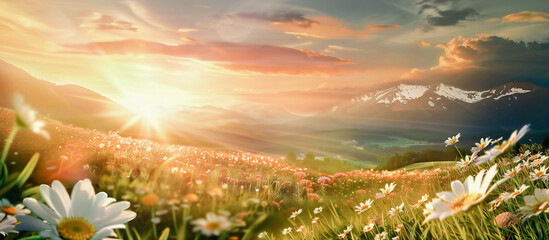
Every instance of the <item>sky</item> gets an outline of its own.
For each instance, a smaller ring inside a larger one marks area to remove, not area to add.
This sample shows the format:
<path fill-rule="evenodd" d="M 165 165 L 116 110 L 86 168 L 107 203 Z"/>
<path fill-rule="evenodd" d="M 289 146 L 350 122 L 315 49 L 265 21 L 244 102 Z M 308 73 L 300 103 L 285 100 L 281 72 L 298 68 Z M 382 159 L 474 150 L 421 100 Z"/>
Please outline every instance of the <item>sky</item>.
<path fill-rule="evenodd" d="M 361 93 L 392 82 L 418 82 L 427 83 L 444 81 L 467 88 L 493 87 L 510 81 L 528 81 L 541 86 L 549 87 L 549 1 L 541 0 L 510 1 L 506 0 L 341 0 L 270 0 L 171 0 L 97 0 L 93 1 L 73 0 L 0 0 L 0 59 L 21 68 L 37 78 L 59 84 L 75 84 L 88 88 L 112 99 L 131 109 L 147 111 L 151 109 L 177 110 L 187 106 L 211 105 L 226 108 L 240 108 L 248 106 L 278 107 L 296 114 L 313 114 Z"/>

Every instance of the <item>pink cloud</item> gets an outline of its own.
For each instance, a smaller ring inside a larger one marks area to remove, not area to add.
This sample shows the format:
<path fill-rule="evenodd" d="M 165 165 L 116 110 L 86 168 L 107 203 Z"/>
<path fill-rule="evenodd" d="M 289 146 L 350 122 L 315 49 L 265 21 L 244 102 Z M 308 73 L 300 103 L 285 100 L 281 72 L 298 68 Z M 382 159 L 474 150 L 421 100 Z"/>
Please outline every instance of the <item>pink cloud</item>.
<path fill-rule="evenodd" d="M 335 57 L 308 50 L 266 45 L 241 44 L 222 42 L 208 42 L 204 43 L 194 42 L 178 45 L 171 45 L 141 40 L 123 40 L 121 41 L 99 42 L 77 45 L 63 45 L 67 49 L 64 53 L 101 55 L 152 54 L 195 59 L 203 61 L 209 61 L 223 68 L 234 71 L 267 74 L 310 75 L 318 74 L 325 75 L 332 75 L 365 72 L 366 70 L 360 68 L 352 62 Z"/>

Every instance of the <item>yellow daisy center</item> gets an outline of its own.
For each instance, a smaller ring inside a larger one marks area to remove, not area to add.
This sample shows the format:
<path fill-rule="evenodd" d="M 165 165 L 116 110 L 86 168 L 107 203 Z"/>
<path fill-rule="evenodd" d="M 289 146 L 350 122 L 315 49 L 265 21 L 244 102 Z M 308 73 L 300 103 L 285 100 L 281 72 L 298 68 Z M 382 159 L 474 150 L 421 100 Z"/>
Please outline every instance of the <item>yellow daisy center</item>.
<path fill-rule="evenodd" d="M 211 222 L 205 225 L 206 229 L 211 230 L 220 230 L 221 228 L 221 224 L 220 224 L 217 222 Z"/>
<path fill-rule="evenodd" d="M 549 207 L 549 202 L 540 202 L 536 204 L 532 207 L 532 212 L 535 213 L 542 211 L 540 212 L 542 212 L 548 209 Z"/>
<path fill-rule="evenodd" d="M 96 228 L 82 217 L 73 217 L 69 218 L 64 218 L 58 225 L 57 229 L 60 235 L 63 239 L 72 240 L 86 240 L 92 238 L 95 233 Z"/>
<path fill-rule="evenodd" d="M 466 206 L 468 206 L 472 204 L 477 200 L 482 197 L 482 194 L 478 193 L 464 193 L 464 194 L 455 199 L 450 205 L 450 209 L 455 212 L 457 211 L 461 211 L 462 208 Z"/>
<path fill-rule="evenodd" d="M 7 214 L 11 215 L 15 215 L 17 214 L 17 210 L 13 207 L 8 205 L 5 205 L 1 207 L 1 211 Z"/>

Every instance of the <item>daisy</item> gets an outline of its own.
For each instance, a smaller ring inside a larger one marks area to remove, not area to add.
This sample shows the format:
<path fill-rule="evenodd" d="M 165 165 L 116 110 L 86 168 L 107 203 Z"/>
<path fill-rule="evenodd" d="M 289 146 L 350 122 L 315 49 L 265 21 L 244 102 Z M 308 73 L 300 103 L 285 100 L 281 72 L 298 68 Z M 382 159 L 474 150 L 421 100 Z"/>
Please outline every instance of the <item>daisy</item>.
<path fill-rule="evenodd" d="M 294 219 L 295 218 L 300 214 L 302 213 L 302 209 L 298 209 L 300 210 L 293 212 L 291 216 L 290 215 L 290 219 Z"/>
<path fill-rule="evenodd" d="M 515 189 L 514 192 L 513 191 L 510 195 L 510 198 L 514 198 L 523 192 L 531 186 L 527 186 L 523 184 L 519 189 Z"/>
<path fill-rule="evenodd" d="M 481 164 L 481 163 L 492 160 L 498 156 L 506 150 L 511 146 L 515 145 L 528 131 L 530 125 L 528 124 L 522 127 L 519 131 L 515 130 L 511 135 L 508 140 L 504 141 L 500 144 L 493 147 L 489 150 L 485 151 L 484 155 L 477 158 L 475 162 L 475 165 Z"/>
<path fill-rule="evenodd" d="M 262 232 L 258 234 L 258 238 L 265 238 L 268 234 L 268 233 L 264 231 L 265 232 Z"/>
<path fill-rule="evenodd" d="M 383 233 L 376 234 L 374 239 L 377 240 L 385 240 L 387 237 L 387 232 L 381 232 Z"/>
<path fill-rule="evenodd" d="M 521 161 L 525 159 L 530 155 L 530 151 L 528 150 L 523 153 L 519 155 L 514 157 L 512 160 L 516 163 Z"/>
<path fill-rule="evenodd" d="M 301 226 L 297 229 L 296 228 L 296 232 L 301 232 L 305 230 L 305 226 L 303 225 Z"/>
<path fill-rule="evenodd" d="M 399 238 L 399 236 L 396 236 L 391 239 L 393 240 L 398 240 Z"/>
<path fill-rule="evenodd" d="M 285 235 L 290 234 L 292 230 L 292 228 L 290 227 L 283 229 L 282 234 Z"/>
<path fill-rule="evenodd" d="M 312 219 L 312 223 L 317 223 L 319 219 L 319 217 L 316 217 Z"/>
<path fill-rule="evenodd" d="M 396 185 L 394 182 L 393 183 L 387 184 L 386 183 L 385 188 L 380 188 L 381 193 L 377 193 L 375 197 L 378 198 L 382 198 L 390 194 L 394 189 Z"/>
<path fill-rule="evenodd" d="M 390 215 L 388 216 L 393 216 L 397 214 L 398 213 L 404 212 L 403 211 L 404 207 L 404 203 L 401 204 L 401 205 L 394 207 L 396 208 L 391 208 L 388 213 Z"/>
<path fill-rule="evenodd" d="M 486 148 L 491 142 L 493 140 L 488 137 L 486 138 L 481 138 L 480 143 L 475 143 L 476 147 L 472 147 L 471 150 L 471 152 L 479 152 Z"/>
<path fill-rule="evenodd" d="M 549 189 L 537 189 L 537 187 L 534 191 L 534 195 L 528 195 L 524 197 L 525 205 L 518 210 L 522 212 L 526 215 L 525 216 L 522 221 L 526 221 L 530 217 L 538 215 L 543 212 L 549 212 Z"/>
<path fill-rule="evenodd" d="M 456 144 L 458 141 L 459 143 L 460 133 L 458 133 L 458 134 L 452 137 L 450 137 L 443 143 L 446 143 L 446 146 L 448 146 Z"/>
<path fill-rule="evenodd" d="M 504 193 L 500 193 L 499 197 L 488 203 L 493 206 L 488 210 L 492 211 L 496 209 L 501 203 L 509 199 L 511 195 L 511 194 L 507 192 L 502 192 Z"/>
<path fill-rule="evenodd" d="M 547 178 L 547 170 L 548 170 L 546 166 L 542 166 L 542 167 L 538 169 L 534 169 L 533 172 L 530 172 L 530 178 L 532 181 L 540 179 L 546 180 Z"/>
<path fill-rule="evenodd" d="M 515 176 L 515 175 L 519 173 L 522 168 L 522 165 L 518 165 L 513 168 L 514 169 L 508 170 L 506 171 L 503 177 L 507 179 L 509 179 Z"/>
<path fill-rule="evenodd" d="M 17 221 L 17 219 L 16 218 L 9 215 L 7 217 L 0 222 L 0 235 L 5 236 L 9 233 L 11 232 L 15 233 L 19 233 L 18 232 L 14 230 L 15 225 Z"/>
<path fill-rule="evenodd" d="M 428 201 L 429 195 L 430 194 L 426 194 L 424 195 L 419 199 L 417 204 L 413 205 L 414 209 L 415 208 L 419 207 Z"/>
<path fill-rule="evenodd" d="M 194 226 L 193 231 L 199 231 L 203 234 L 207 236 L 220 236 L 221 232 L 226 231 L 231 229 L 231 223 L 228 218 L 224 215 L 217 215 L 212 212 L 206 213 L 205 218 L 196 219 L 191 222 Z"/>
<path fill-rule="evenodd" d="M 314 209 L 314 214 L 318 214 L 322 212 L 323 211 L 323 207 L 319 207 Z"/>
<path fill-rule="evenodd" d="M 369 223 L 371 224 L 366 225 L 363 230 L 364 233 L 368 232 L 374 229 L 375 225 L 374 223 Z"/>
<path fill-rule="evenodd" d="M 31 213 L 29 209 L 24 209 L 24 205 L 20 203 L 16 205 L 12 205 L 8 199 L 4 198 L 0 200 L 0 207 L 1 205 L 0 212 L 0 219 L 4 219 L 5 216 L 17 216 L 26 215 Z"/>
<path fill-rule="evenodd" d="M 492 190 L 504 181 L 501 180 L 490 187 L 490 183 L 497 173 L 497 164 L 494 164 L 485 174 L 485 170 L 481 170 L 476 177 L 470 176 L 462 183 L 458 180 L 451 182 L 452 192 L 443 192 L 437 193 L 437 196 L 443 200 L 432 204 L 433 209 L 423 223 L 425 223 L 433 219 L 443 220 L 447 217 L 468 209 L 484 200 Z"/>
<path fill-rule="evenodd" d="M 69 239 L 101 239 L 109 237 L 117 237 L 113 229 L 124 228 L 124 224 L 135 218 L 136 214 L 132 211 L 124 210 L 130 208 L 130 203 L 126 201 L 116 202 L 114 198 L 109 198 L 105 192 L 96 193 L 89 179 L 77 181 L 70 196 L 62 184 L 58 180 L 53 181 L 51 187 L 42 183 L 40 187 L 40 193 L 47 206 L 33 198 L 25 198 L 22 203 L 31 211 L 39 217 L 37 218 L 29 215 L 15 216 L 20 223 L 16 225 L 15 230 L 20 231 L 36 231 L 40 232 L 40 237 L 54 240 Z"/>
<path fill-rule="evenodd" d="M 368 199 L 363 203 L 359 203 L 359 206 L 356 206 L 354 207 L 356 212 L 358 212 L 358 214 L 360 214 L 366 211 L 371 208 L 373 201 L 374 200 Z"/>
<path fill-rule="evenodd" d="M 463 168 L 469 166 L 476 158 L 476 156 L 477 152 L 474 152 L 472 156 L 467 155 L 466 157 L 465 155 L 465 159 L 459 159 L 461 160 L 457 162 L 457 165 L 461 167 L 459 168 Z"/>
<path fill-rule="evenodd" d="M 42 121 L 38 120 L 36 116 L 36 111 L 24 102 L 22 95 L 16 93 L 13 100 L 14 107 L 16 120 L 15 120 L 17 128 L 30 130 L 36 134 L 40 135 L 48 140 L 50 136 L 47 131 L 43 129 L 46 124 Z"/>

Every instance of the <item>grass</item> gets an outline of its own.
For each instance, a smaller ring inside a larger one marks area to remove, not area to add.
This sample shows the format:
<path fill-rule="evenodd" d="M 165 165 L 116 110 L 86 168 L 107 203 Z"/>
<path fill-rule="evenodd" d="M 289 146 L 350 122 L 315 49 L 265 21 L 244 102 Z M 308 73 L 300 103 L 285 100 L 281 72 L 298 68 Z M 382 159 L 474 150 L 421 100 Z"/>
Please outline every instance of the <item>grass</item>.
<path fill-rule="evenodd" d="M 442 167 L 450 167 L 455 165 L 457 163 L 454 161 L 436 161 L 434 162 L 424 162 L 411 164 L 403 167 L 398 170 L 400 170 L 404 169 L 409 170 L 420 170 L 437 168 Z"/>
<path fill-rule="evenodd" d="M 487 164 L 459 168 L 448 162 L 432 164 L 426 163 L 408 166 L 407 170 L 387 171 L 368 170 L 362 166 L 354 166 L 345 160 L 337 160 L 330 164 L 341 164 L 338 172 L 333 165 L 323 165 L 323 161 L 303 163 L 287 161 L 280 157 L 235 151 L 160 144 L 146 140 L 124 138 L 117 134 L 86 130 L 49 122 L 46 127 L 52 138 L 39 144 L 33 135 L 27 132 L 17 136 L 6 162 L 18 162 L 10 167 L 10 172 L 19 170 L 28 161 L 27 154 L 37 151 L 42 154 L 29 188 L 43 182 L 50 184 L 52 179 L 60 179 L 69 189 L 76 180 L 90 178 L 97 192 L 103 191 L 115 199 L 129 201 L 137 217 L 127 224 L 127 230 L 116 231 L 121 239 L 135 239 L 257 239 L 261 232 L 264 239 L 372 239 L 378 234 L 386 233 L 389 239 L 396 237 L 403 239 L 549 239 L 549 222 L 544 212 L 521 223 L 516 221 L 508 227 L 495 224 L 496 216 L 506 212 L 517 213 L 520 220 L 526 215 L 517 210 L 525 205 L 524 196 L 533 194 L 534 189 L 548 189 L 546 180 L 531 180 L 530 173 L 548 164 L 542 162 L 537 166 L 524 167 L 518 174 L 502 184 L 483 201 L 464 212 L 460 212 L 441 221 L 433 220 L 423 224 L 425 204 L 433 199 L 439 192 L 451 190 L 451 181 L 463 180 L 497 163 L 498 167 L 494 182 L 503 178 L 504 173 L 517 165 L 510 159 L 519 153 L 510 151 Z M 229 225 L 211 236 L 194 221 L 213 213 Z M 519 188 L 523 184 L 530 186 L 526 191 L 504 202 L 492 211 L 489 202 L 497 198 L 501 193 Z M 359 215 L 354 208 L 369 199 L 373 200 L 372 207 Z M 394 190 L 381 198 L 374 197 L 389 183 L 396 183 Z M 31 231 L 7 235 L 11 239 L 35 236 Z M 8 195 L 13 203 L 22 202 L 21 193 L 15 192 Z M 362 230 L 372 222 L 374 228 L 366 233 Z M 4 137 L 10 128 L 3 126 L 0 130 Z M 418 202 L 426 194 L 428 201 Z M 283 230 L 291 228 L 288 234 L 283 234 Z M 404 205 L 402 212 L 395 208 Z M 322 211 L 314 211 L 322 206 Z"/>

